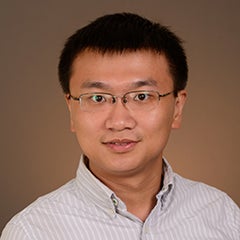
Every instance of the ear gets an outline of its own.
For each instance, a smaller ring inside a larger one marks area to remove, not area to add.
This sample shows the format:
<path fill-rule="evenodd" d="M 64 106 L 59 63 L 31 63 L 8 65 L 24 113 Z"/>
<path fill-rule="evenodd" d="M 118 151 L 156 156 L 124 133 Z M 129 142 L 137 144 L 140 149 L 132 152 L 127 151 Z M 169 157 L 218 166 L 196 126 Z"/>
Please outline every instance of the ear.
<path fill-rule="evenodd" d="M 70 115 L 70 130 L 73 132 L 75 132 L 75 130 L 73 118 L 73 117 L 72 102 L 70 97 L 68 96 L 70 95 L 65 95 L 65 98 L 67 105 Z"/>
<path fill-rule="evenodd" d="M 184 107 L 187 95 L 187 92 L 184 90 L 180 90 L 182 91 L 179 91 L 177 96 L 175 100 L 175 106 L 173 120 L 172 125 L 172 129 L 176 129 L 180 128 L 182 120 L 183 107 Z"/>

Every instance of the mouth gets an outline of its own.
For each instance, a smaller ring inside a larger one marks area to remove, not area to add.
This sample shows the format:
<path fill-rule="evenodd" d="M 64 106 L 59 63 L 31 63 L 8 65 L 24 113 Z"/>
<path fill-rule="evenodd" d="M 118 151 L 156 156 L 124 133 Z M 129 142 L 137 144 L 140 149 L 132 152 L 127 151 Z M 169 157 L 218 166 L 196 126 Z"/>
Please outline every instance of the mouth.
<path fill-rule="evenodd" d="M 120 153 L 128 152 L 134 149 L 135 147 L 140 141 L 137 141 L 129 139 L 116 139 L 108 141 L 102 143 L 107 146 L 110 150 L 115 152 Z"/>

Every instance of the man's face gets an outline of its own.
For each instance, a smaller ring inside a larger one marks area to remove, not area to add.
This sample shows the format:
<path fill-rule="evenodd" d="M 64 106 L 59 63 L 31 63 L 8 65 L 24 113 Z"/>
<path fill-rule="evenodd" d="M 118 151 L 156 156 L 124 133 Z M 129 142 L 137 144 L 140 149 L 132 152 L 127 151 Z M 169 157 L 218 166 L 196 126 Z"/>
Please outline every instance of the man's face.
<path fill-rule="evenodd" d="M 79 102 L 72 99 L 67 100 L 71 119 L 71 130 L 76 133 L 78 141 L 83 152 L 88 158 L 91 171 L 98 177 L 131 176 L 149 171 L 161 166 L 163 151 L 168 139 L 171 129 L 180 127 L 182 109 L 184 104 L 186 95 L 185 91 L 180 91 L 176 99 L 172 94 L 165 97 L 161 98 L 156 108 L 146 111 L 135 111 L 129 110 L 119 98 L 117 102 L 109 107 L 106 111 L 100 112 L 91 112 L 81 109 Z M 72 75 L 70 81 L 70 87 L 71 95 L 78 97 L 80 94 L 92 92 L 101 92 L 110 93 L 114 95 L 121 96 L 130 91 L 141 90 L 154 90 L 162 94 L 173 91 L 173 82 L 165 56 L 153 53 L 149 51 L 141 51 L 118 54 L 108 54 L 102 55 L 92 51 L 85 51 L 78 56 L 74 61 Z"/>

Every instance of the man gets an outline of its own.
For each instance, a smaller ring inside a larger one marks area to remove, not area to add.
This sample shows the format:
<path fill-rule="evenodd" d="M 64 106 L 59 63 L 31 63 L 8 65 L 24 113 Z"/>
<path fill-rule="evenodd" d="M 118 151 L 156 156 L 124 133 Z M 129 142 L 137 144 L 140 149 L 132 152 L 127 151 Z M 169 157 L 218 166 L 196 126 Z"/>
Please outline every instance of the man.
<path fill-rule="evenodd" d="M 165 27 L 136 15 L 124 13 L 103 16 L 78 31 L 69 38 L 62 52 L 59 65 L 59 77 L 70 113 L 71 129 L 76 135 L 83 154 L 81 158 L 76 178 L 57 190 L 40 198 L 12 219 L 3 232 L 1 239 L 82 239 L 86 240 L 101 239 L 162 239 L 166 240 L 211 239 L 240 239 L 240 211 L 236 204 L 225 194 L 211 187 L 185 179 L 174 173 L 163 154 L 171 129 L 180 127 L 183 108 L 186 98 L 187 66 L 186 57 L 180 40 L 175 34 Z"/>

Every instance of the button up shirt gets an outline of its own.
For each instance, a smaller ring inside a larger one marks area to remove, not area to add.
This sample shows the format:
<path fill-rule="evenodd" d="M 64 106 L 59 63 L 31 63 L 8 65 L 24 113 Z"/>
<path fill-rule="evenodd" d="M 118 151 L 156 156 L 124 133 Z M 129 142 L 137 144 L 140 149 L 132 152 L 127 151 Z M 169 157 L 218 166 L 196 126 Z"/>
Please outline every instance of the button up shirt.
<path fill-rule="evenodd" d="M 188 180 L 174 173 L 166 160 L 164 160 L 164 175 L 163 186 L 160 192 L 156 195 L 157 203 L 147 218 L 144 222 L 129 212 L 125 204 L 115 193 L 96 178 L 87 168 L 82 157 L 78 169 L 76 178 L 55 191 L 40 198 L 14 217 L 7 225 L 2 233 L 1 240 L 97 240 L 175 240 L 240 240 L 240 211 L 238 207 L 225 193 L 204 184 Z"/>

